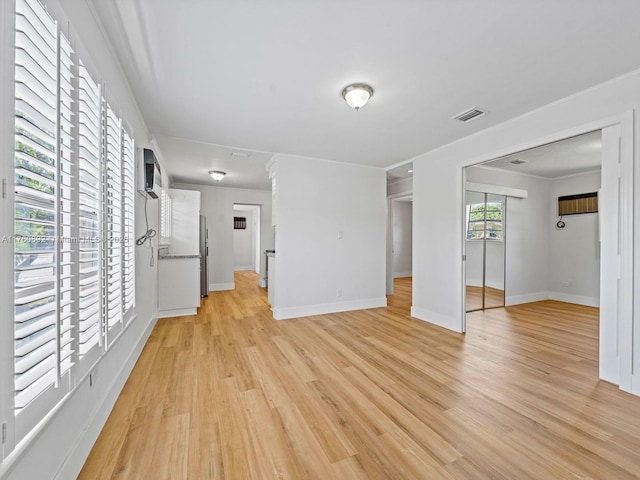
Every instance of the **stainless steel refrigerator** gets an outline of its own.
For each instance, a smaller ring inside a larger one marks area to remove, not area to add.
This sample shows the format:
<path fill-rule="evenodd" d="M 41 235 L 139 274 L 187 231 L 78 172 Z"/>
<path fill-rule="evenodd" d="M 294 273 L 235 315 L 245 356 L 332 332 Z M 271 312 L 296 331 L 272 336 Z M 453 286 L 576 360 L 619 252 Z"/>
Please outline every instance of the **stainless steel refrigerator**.
<path fill-rule="evenodd" d="M 200 267 L 200 294 L 202 298 L 208 296 L 208 231 L 206 223 L 206 216 L 200 214 L 199 221 L 200 225 L 199 234 Z"/>

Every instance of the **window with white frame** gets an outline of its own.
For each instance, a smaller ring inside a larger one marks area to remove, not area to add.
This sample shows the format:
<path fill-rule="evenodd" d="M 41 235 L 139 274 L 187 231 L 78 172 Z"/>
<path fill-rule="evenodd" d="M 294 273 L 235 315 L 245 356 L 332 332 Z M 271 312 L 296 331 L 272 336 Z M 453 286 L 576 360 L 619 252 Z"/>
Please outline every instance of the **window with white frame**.
<path fill-rule="evenodd" d="M 467 205 L 467 240 L 477 240 L 484 239 L 501 241 L 504 237 L 503 232 L 504 205 L 503 202 L 484 202 Z"/>
<path fill-rule="evenodd" d="M 161 215 L 160 219 L 161 243 L 170 243 L 170 239 L 172 234 L 171 230 L 172 214 L 172 201 L 170 196 L 167 190 L 163 189 L 161 191 Z"/>
<path fill-rule="evenodd" d="M 14 250 L 14 389 L 13 402 L 15 415 L 14 444 L 24 437 L 75 385 L 110 345 L 134 315 L 135 296 L 134 207 L 134 142 L 123 126 L 123 121 L 106 102 L 100 85 L 94 81 L 55 22 L 37 0 L 16 0 L 15 73 Z"/>

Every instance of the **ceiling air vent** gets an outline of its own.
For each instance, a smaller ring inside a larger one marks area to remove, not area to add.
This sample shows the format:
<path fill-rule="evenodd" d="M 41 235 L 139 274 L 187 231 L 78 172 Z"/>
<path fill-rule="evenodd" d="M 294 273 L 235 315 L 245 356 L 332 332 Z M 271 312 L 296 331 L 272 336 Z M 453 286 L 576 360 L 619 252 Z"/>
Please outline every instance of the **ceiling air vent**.
<path fill-rule="evenodd" d="M 453 120 L 457 120 L 463 122 L 468 122 L 475 119 L 485 115 L 486 112 L 479 109 L 474 107 L 461 113 L 451 118 Z"/>
<path fill-rule="evenodd" d="M 519 159 L 515 159 L 508 162 L 515 165 L 519 165 L 527 163 L 529 163 L 525 160 Z"/>

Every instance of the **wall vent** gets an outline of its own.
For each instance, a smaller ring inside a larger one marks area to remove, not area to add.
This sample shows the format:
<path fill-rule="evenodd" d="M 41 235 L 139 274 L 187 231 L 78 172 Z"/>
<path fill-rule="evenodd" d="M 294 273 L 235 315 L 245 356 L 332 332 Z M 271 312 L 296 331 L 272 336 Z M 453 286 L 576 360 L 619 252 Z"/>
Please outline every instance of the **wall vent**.
<path fill-rule="evenodd" d="M 476 107 L 474 107 L 461 113 L 451 118 L 453 120 L 457 120 L 463 122 L 468 122 L 472 120 L 476 119 L 486 114 L 486 112 Z"/>
<path fill-rule="evenodd" d="M 558 215 L 560 216 L 590 213 L 594 213 L 598 212 L 598 201 L 597 192 L 596 192 L 564 196 L 558 197 Z"/>

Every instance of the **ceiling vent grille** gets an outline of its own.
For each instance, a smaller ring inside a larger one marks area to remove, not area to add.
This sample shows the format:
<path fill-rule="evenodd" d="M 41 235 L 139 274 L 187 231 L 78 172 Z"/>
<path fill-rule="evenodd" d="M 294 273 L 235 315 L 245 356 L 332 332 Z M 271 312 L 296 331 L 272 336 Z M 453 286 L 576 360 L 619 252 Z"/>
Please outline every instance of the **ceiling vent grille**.
<path fill-rule="evenodd" d="M 453 120 L 457 120 L 465 123 L 478 118 L 485 115 L 486 112 L 476 107 L 474 107 L 461 113 L 451 118 Z"/>

